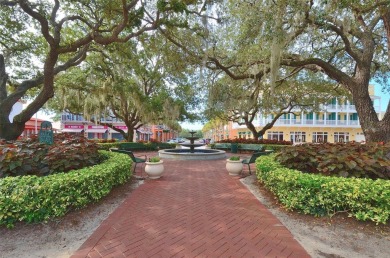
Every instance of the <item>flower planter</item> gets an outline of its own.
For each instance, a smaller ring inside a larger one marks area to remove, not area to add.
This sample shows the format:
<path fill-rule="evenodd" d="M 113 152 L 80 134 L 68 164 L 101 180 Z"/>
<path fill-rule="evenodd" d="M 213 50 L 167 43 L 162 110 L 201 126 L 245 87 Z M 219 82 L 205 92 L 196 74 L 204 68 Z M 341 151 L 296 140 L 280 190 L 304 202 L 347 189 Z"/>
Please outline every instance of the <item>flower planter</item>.
<path fill-rule="evenodd" d="M 243 169 L 243 165 L 241 160 L 235 161 L 227 159 L 226 168 L 229 173 L 229 175 L 236 176 L 237 176 L 241 173 Z"/>
<path fill-rule="evenodd" d="M 161 177 L 164 171 L 163 161 L 162 160 L 158 162 L 145 162 L 145 171 L 148 176 L 148 178 L 153 179 L 157 179 Z"/>

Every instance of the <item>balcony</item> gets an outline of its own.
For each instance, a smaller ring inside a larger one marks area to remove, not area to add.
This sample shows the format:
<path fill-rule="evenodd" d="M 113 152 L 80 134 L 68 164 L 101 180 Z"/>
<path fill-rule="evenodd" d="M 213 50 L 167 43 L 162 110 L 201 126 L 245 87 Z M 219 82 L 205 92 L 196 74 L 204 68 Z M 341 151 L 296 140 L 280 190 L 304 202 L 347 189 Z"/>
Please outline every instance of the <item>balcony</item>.
<path fill-rule="evenodd" d="M 84 119 L 83 116 L 78 115 L 64 114 L 61 117 L 61 122 L 91 122 Z M 122 123 L 122 121 L 120 119 L 108 117 L 106 118 L 102 118 L 101 117 L 100 122 L 105 123 Z"/>
<path fill-rule="evenodd" d="M 355 120 L 348 120 L 350 121 L 344 120 L 313 120 L 303 119 L 305 120 L 299 119 L 278 119 L 274 125 L 277 126 L 333 126 L 350 127 L 348 126 L 355 127 L 359 127 L 359 121 Z M 267 123 L 271 122 L 271 119 L 265 121 L 265 123 L 261 123 L 258 125 L 263 126 L 267 124 Z"/>
<path fill-rule="evenodd" d="M 329 104 L 327 105 L 323 105 L 322 104 L 321 109 L 328 112 L 349 112 L 354 113 L 356 112 L 356 108 L 355 105 L 349 105 Z"/>

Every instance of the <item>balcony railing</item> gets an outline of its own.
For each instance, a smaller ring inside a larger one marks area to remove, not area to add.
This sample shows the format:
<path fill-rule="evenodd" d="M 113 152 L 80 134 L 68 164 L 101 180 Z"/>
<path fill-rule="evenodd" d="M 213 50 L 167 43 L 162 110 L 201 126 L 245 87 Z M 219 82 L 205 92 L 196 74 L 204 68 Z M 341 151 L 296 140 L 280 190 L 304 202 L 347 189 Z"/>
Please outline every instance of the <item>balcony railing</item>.
<path fill-rule="evenodd" d="M 350 127 L 348 126 L 355 127 L 359 127 L 360 125 L 358 120 L 315 120 L 303 119 L 305 120 L 299 119 L 278 119 L 274 125 L 275 126 L 335 126 Z M 254 124 L 259 126 L 263 126 L 271 122 L 272 121 L 270 118 L 269 120 L 261 121 L 254 121 Z M 242 128 L 246 128 L 246 126 L 244 125 L 233 124 L 233 128 L 235 129 Z"/>
<path fill-rule="evenodd" d="M 339 105 L 333 104 L 329 104 L 327 105 L 323 105 L 322 104 L 321 109 L 325 110 L 329 112 L 329 111 L 333 112 L 337 111 L 342 112 L 356 112 L 356 108 L 355 105 L 343 105 L 337 104 Z"/>
<path fill-rule="evenodd" d="M 278 119 L 275 124 L 276 125 L 313 125 L 313 126 L 317 125 L 321 125 L 342 126 L 354 126 L 359 125 L 359 121 L 355 120 L 319 120 L 303 119 L 305 120 L 297 119 Z M 267 120 L 269 121 L 265 121 L 264 125 L 270 122 L 272 120 Z"/>
<path fill-rule="evenodd" d="M 356 113 L 356 109 L 355 105 L 341 105 L 329 104 L 327 105 L 323 105 L 322 104 L 321 109 L 326 111 L 329 112 L 345 112 Z M 377 103 L 373 106 L 377 113 L 381 112 L 380 107 Z"/>

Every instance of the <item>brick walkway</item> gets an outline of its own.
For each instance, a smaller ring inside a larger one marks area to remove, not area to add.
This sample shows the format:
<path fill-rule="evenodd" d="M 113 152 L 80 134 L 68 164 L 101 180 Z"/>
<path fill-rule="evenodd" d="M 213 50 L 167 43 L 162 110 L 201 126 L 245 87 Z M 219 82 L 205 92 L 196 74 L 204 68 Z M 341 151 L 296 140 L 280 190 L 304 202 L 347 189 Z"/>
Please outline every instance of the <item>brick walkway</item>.
<path fill-rule="evenodd" d="M 109 216 L 72 257 L 179 257 L 310 257 L 279 220 L 270 213 L 241 183 L 238 178 L 229 176 L 225 168 L 225 160 L 209 161 L 176 161 L 164 160 L 165 168 L 165 173 L 163 177 L 157 180 L 148 180 L 138 188 Z"/>

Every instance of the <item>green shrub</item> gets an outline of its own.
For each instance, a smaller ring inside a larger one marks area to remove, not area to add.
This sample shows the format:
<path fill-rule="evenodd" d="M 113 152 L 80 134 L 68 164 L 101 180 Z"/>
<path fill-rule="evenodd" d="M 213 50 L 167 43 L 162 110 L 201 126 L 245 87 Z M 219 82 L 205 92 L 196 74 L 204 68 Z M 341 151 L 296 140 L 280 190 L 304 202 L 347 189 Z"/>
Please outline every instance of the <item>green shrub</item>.
<path fill-rule="evenodd" d="M 229 160 L 234 161 L 239 161 L 240 159 L 240 157 L 238 156 L 233 156 L 229 158 Z"/>
<path fill-rule="evenodd" d="M 375 179 L 379 178 L 386 179 L 390 179 L 390 155 L 390 144 L 385 145 L 372 143 L 370 144 L 348 143 L 344 144 L 333 144 L 327 143 L 325 144 L 307 144 L 288 147 L 282 149 L 276 158 L 281 164 L 289 168 L 297 169 L 303 172 L 316 173 L 320 173 L 326 175 L 334 175 L 346 177 L 367 178 Z"/>
<path fill-rule="evenodd" d="M 257 177 L 265 186 L 268 189 L 275 194 L 280 202 L 288 209 L 294 209 L 302 212 L 306 214 L 311 214 L 317 216 L 332 215 L 338 212 L 348 212 L 349 216 L 354 217 L 358 220 L 364 221 L 369 220 L 378 223 L 385 223 L 389 220 L 390 212 L 390 181 L 378 179 L 378 180 L 352 178 L 332 177 L 303 173 L 299 171 L 281 167 L 283 166 L 273 159 L 274 155 L 260 157 L 256 162 L 256 171 Z"/>
<path fill-rule="evenodd" d="M 149 145 L 144 143 L 136 142 L 121 142 L 123 143 L 119 143 L 119 149 L 130 150 L 130 151 L 135 150 L 149 150 L 150 148 L 150 143 Z"/>
<path fill-rule="evenodd" d="M 97 144 L 98 148 L 98 150 L 104 150 L 109 151 L 110 148 L 118 148 L 118 147 L 120 143 L 119 142 L 116 142 L 112 143 L 99 143 Z"/>
<path fill-rule="evenodd" d="M 274 152 L 278 152 L 282 150 L 282 149 L 289 148 L 292 146 L 290 145 L 286 145 L 270 144 L 266 144 L 265 146 L 264 144 L 264 149 L 267 150 L 273 150 Z"/>
<path fill-rule="evenodd" d="M 54 137 L 54 145 L 40 144 L 37 137 L 24 140 L 10 142 L 0 141 L 0 177 L 12 176 L 31 175 L 41 176 L 51 174 L 58 172 L 66 172 L 71 170 L 93 165 L 99 163 L 99 157 L 96 143 L 88 140 L 82 136 L 65 134 L 59 134 Z"/>
<path fill-rule="evenodd" d="M 153 156 L 155 157 L 150 157 L 149 160 L 149 162 L 160 162 L 161 160 L 159 156 Z"/>
<path fill-rule="evenodd" d="M 123 154 L 104 151 L 100 151 L 101 155 L 105 157 L 105 161 L 98 165 L 68 172 L 69 173 L 60 173 L 44 177 L 31 176 L 15 177 L 9 177 L 0 179 L 0 225 L 5 225 L 10 228 L 18 221 L 24 221 L 28 223 L 46 221 L 50 218 L 55 217 L 62 216 L 70 210 L 82 208 L 89 203 L 95 202 L 109 193 L 114 186 L 125 183 L 131 176 L 131 170 L 132 162 L 127 155 Z"/>

